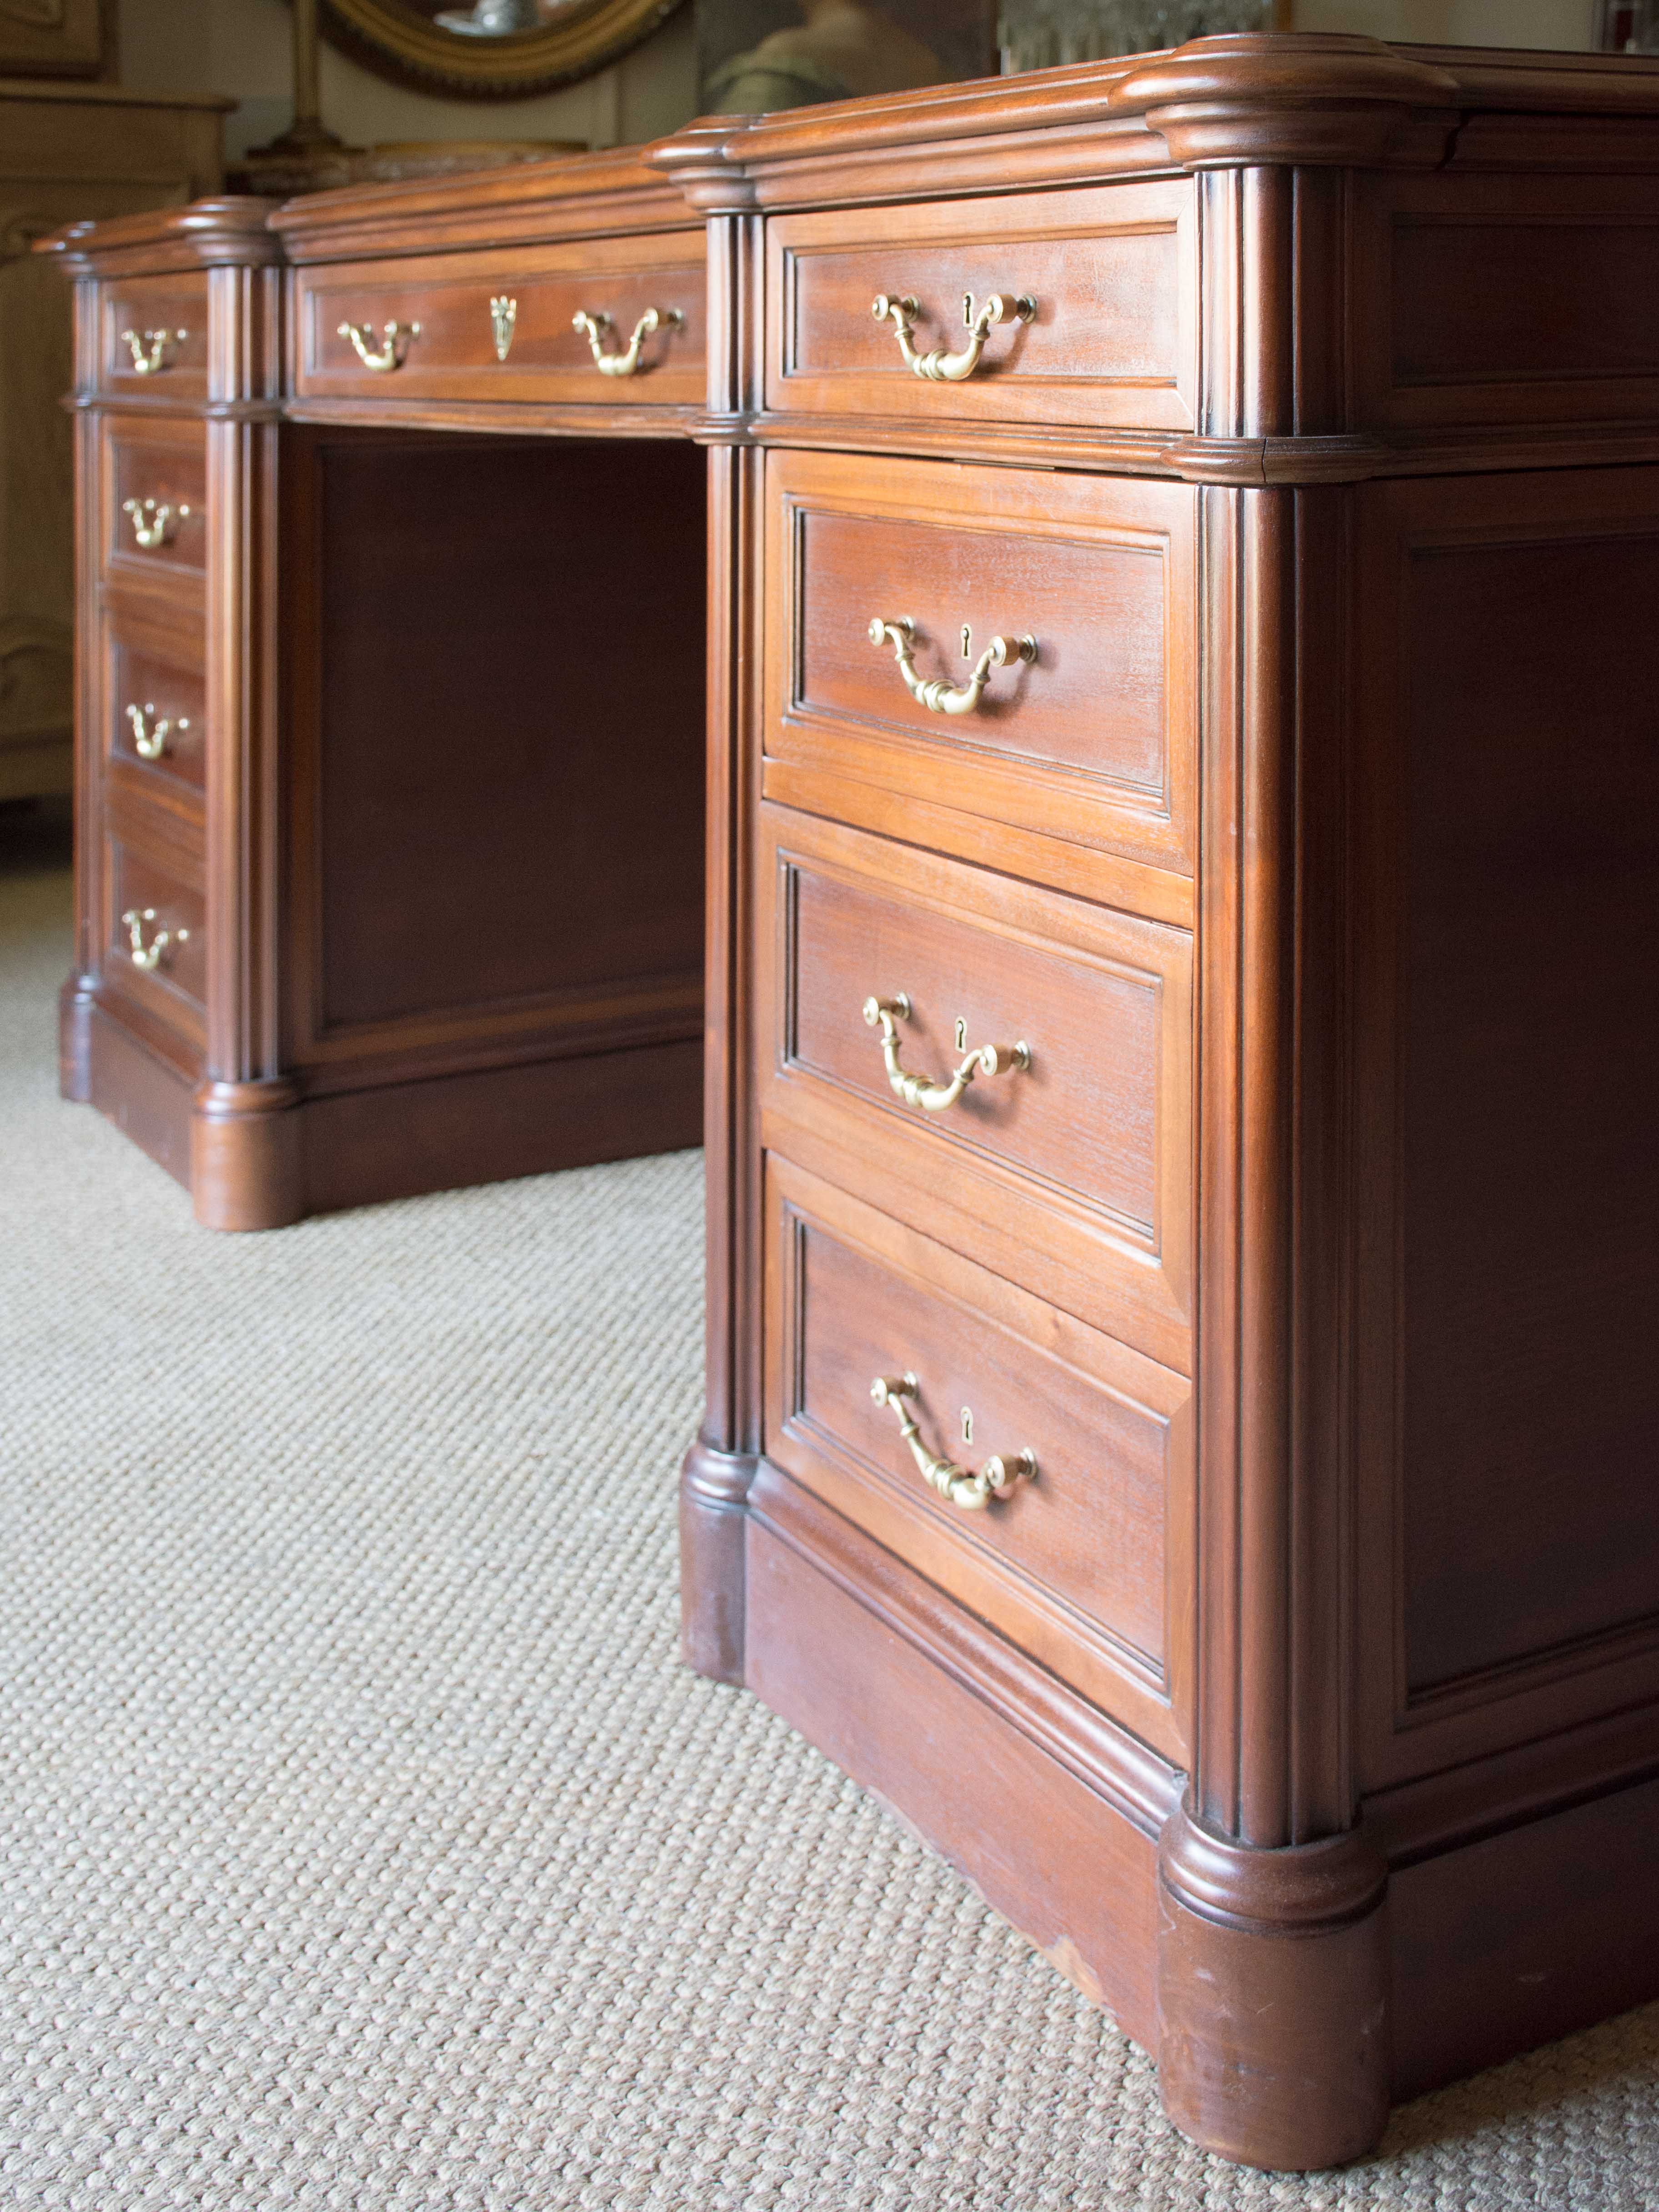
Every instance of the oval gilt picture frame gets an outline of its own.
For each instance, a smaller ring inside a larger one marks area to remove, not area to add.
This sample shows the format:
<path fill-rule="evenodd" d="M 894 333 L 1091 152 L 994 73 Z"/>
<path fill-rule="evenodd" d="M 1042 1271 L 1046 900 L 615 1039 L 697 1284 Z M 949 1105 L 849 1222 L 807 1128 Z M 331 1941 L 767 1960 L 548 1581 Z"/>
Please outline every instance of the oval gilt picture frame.
<path fill-rule="evenodd" d="M 331 43 L 384 78 L 423 92 L 479 100 L 525 98 L 594 73 L 650 34 L 681 4 L 681 0 L 538 0 L 543 21 L 535 28 L 478 35 L 446 27 L 438 18 L 473 13 L 477 0 L 321 0 L 321 25 Z"/>

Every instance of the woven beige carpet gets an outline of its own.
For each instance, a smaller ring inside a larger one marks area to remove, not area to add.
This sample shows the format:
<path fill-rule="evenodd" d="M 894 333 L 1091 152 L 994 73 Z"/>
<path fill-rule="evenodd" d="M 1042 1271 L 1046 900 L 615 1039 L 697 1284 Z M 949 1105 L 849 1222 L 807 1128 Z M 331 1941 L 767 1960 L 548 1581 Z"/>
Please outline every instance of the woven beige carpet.
<path fill-rule="evenodd" d="M 0 2207 L 518 2212 L 661 2207 L 685 2212 L 1048 2212 L 1048 2208 L 1659 2207 L 1659 2007 L 1401 2112 L 1380 2157 L 1340 2175 L 1270 2179 L 1200 2155 L 1161 2119 L 1151 2065 L 932 1856 L 750 1698 L 692 1678 L 676 1663 L 672 1479 L 699 1401 L 699 1159 L 681 1155 L 392 1206 L 248 1239 L 198 1231 L 181 1193 L 90 1110 L 55 1098 L 52 994 L 69 959 L 69 888 L 50 839 L 0 817 Z"/>

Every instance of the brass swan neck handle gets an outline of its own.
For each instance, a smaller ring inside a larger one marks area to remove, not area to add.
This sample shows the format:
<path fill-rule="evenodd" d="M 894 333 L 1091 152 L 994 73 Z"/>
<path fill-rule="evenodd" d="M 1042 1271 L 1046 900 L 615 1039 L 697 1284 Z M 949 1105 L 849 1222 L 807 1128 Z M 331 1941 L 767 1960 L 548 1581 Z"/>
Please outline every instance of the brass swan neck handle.
<path fill-rule="evenodd" d="M 145 550 L 157 550 L 170 542 L 173 521 L 187 519 L 191 511 L 187 503 L 158 502 L 153 499 L 130 498 L 123 502 L 122 511 L 129 517 L 137 546 Z"/>
<path fill-rule="evenodd" d="M 896 1021 L 909 1018 L 912 1009 L 908 994 L 901 993 L 890 998 L 869 997 L 863 1004 L 863 1019 L 870 1027 L 880 1026 L 882 1052 L 890 1088 L 909 1106 L 930 1112 L 941 1111 L 953 1105 L 978 1074 L 989 1076 L 1030 1069 L 1032 1054 L 1024 1040 L 1012 1045 L 989 1044 L 968 1051 L 950 1079 L 944 1083 L 908 1073 L 900 1063 Z"/>
<path fill-rule="evenodd" d="M 125 712 L 131 727 L 135 750 L 143 760 L 154 761 L 162 757 L 170 734 L 175 730 L 182 733 L 190 728 L 189 718 L 164 716 L 152 721 L 155 710 L 153 702 L 141 706 L 129 703 Z"/>
<path fill-rule="evenodd" d="M 119 334 L 131 352 L 132 370 L 142 377 L 155 374 L 168 366 L 166 356 L 170 343 L 185 342 L 188 334 L 186 329 L 138 331 L 128 327 Z"/>
<path fill-rule="evenodd" d="M 120 919 L 129 933 L 131 957 L 133 964 L 144 972 L 153 972 L 160 967 L 169 947 L 189 941 L 190 933 L 187 928 L 157 931 L 147 945 L 144 939 L 144 927 L 156 921 L 156 909 L 149 908 L 125 910 Z"/>
<path fill-rule="evenodd" d="M 420 334 L 421 325 L 416 321 L 406 325 L 390 319 L 382 325 L 380 344 L 375 345 L 372 325 L 342 322 L 337 327 L 337 336 L 349 339 L 363 366 L 376 374 L 390 373 L 404 366 L 411 341 Z"/>
<path fill-rule="evenodd" d="M 1016 639 L 995 635 L 980 656 L 966 682 L 954 686 L 946 678 L 922 678 L 914 662 L 915 623 L 906 617 L 895 621 L 878 617 L 870 621 L 866 632 L 871 644 L 891 643 L 900 675 L 912 696 L 927 710 L 954 716 L 972 712 L 978 706 L 992 671 L 1016 662 L 1034 663 L 1038 651 L 1036 639 L 1029 634 Z"/>
<path fill-rule="evenodd" d="M 908 1372 L 898 1376 L 878 1376 L 871 1384 L 871 1396 L 877 1405 L 890 1407 L 898 1419 L 900 1432 L 925 1480 L 942 1498 L 964 1510 L 983 1510 L 993 1498 L 1007 1498 L 1020 1478 L 1035 1480 L 1039 1468 L 1035 1453 L 1029 1446 L 1012 1458 L 999 1454 L 991 1457 L 978 1469 L 968 1469 L 928 1452 L 907 1401 L 914 1399 L 920 1387 L 915 1375 Z"/>
<path fill-rule="evenodd" d="M 573 318 L 572 329 L 586 336 L 595 366 L 601 374 L 616 378 L 635 374 L 641 365 L 641 350 L 644 339 L 661 327 L 677 328 L 684 325 L 684 314 L 676 307 L 663 311 L 648 307 L 637 321 L 626 348 L 619 353 L 605 353 L 603 344 L 603 334 L 612 327 L 612 317 L 602 311 L 579 310 Z"/>
<path fill-rule="evenodd" d="M 954 353 L 939 349 L 920 353 L 913 343 L 914 325 L 921 310 L 915 296 L 878 295 L 871 307 L 875 320 L 892 322 L 904 362 L 916 376 L 926 380 L 957 382 L 968 379 L 978 367 L 990 329 L 1008 319 L 1028 324 L 1036 314 L 1036 301 L 1029 295 L 989 295 L 975 315 L 972 293 L 963 295 L 963 322 L 969 334 L 964 348 Z"/>

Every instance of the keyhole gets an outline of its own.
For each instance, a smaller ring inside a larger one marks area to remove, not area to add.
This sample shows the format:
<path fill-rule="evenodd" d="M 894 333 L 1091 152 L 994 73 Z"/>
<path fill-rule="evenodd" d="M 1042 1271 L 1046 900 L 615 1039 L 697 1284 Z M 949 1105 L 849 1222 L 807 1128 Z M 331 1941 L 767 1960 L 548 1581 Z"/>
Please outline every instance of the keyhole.
<path fill-rule="evenodd" d="M 965 1049 L 966 1021 L 964 1017 L 957 1017 L 955 1024 L 955 1037 L 956 1049 L 959 1052 Z"/>
<path fill-rule="evenodd" d="M 973 1443 L 973 1415 L 970 1408 L 964 1407 L 961 1411 L 962 1443 L 966 1446 L 971 1446 Z"/>
<path fill-rule="evenodd" d="M 964 623 L 962 627 L 961 635 L 962 639 L 962 654 L 964 659 L 969 658 L 970 653 L 971 629 L 969 625 Z"/>
<path fill-rule="evenodd" d="M 971 328 L 973 321 L 973 295 L 969 292 L 963 295 L 963 316 L 964 327 Z"/>

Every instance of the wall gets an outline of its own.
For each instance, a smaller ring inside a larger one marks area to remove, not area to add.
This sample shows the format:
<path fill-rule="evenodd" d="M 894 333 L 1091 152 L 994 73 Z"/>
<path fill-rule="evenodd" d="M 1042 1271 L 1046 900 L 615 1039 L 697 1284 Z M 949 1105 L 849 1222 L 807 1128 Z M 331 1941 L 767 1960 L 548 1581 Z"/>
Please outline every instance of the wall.
<path fill-rule="evenodd" d="M 470 103 L 428 97 L 388 84 L 324 45 L 322 67 L 324 118 L 344 140 L 357 144 L 453 137 L 566 138 L 598 145 L 634 143 L 663 134 L 696 113 L 698 106 L 694 8 L 689 0 L 659 33 L 616 64 L 584 82 L 533 100 Z M 119 0 L 121 81 L 135 91 L 222 91 L 242 103 L 228 119 L 227 146 L 232 158 L 280 133 L 290 118 L 290 15 L 283 0 Z M 1297 28 L 1362 31 L 1389 38 L 1460 44 L 1584 48 L 1590 44 L 1595 0 L 1294 0 Z"/>
<path fill-rule="evenodd" d="M 635 143 L 672 131 L 697 110 L 694 9 L 689 1 L 653 38 L 591 79 L 525 102 L 463 101 L 430 97 L 391 85 L 324 45 L 321 70 L 323 118 L 343 139 L 356 144 L 460 137 L 579 140 L 592 146 Z M 241 104 L 227 119 L 227 150 L 232 159 L 281 133 L 291 118 L 291 15 L 283 0 L 119 0 L 120 80 L 127 88 L 148 92 L 214 91 L 236 97 Z"/>
<path fill-rule="evenodd" d="M 1358 31 L 1384 38 L 1437 43 L 1587 50 L 1594 36 L 1595 0 L 1295 0 L 1294 20 L 1297 29 Z"/>

